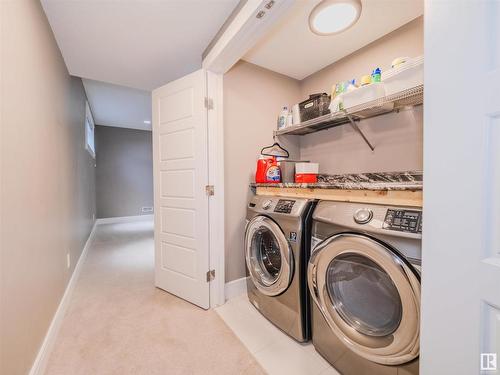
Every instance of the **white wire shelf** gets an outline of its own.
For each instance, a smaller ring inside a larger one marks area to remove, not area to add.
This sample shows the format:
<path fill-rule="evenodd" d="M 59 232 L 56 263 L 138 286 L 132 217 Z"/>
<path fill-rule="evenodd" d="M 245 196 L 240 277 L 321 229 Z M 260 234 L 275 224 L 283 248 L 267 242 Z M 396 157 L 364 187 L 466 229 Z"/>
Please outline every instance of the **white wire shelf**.
<path fill-rule="evenodd" d="M 373 148 L 361 132 L 355 123 L 357 121 L 378 116 L 384 114 L 398 111 L 404 108 L 423 104 L 423 84 L 409 89 L 347 109 L 347 110 L 324 115 L 274 132 L 274 136 L 289 135 L 303 135 L 350 123 L 361 134 L 372 150 Z"/>

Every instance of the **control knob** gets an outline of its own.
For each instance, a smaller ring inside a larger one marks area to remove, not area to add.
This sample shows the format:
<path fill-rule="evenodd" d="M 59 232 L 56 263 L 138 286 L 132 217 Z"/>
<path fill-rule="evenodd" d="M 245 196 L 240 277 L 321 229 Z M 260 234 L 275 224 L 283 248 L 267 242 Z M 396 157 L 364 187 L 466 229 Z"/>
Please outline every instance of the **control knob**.
<path fill-rule="evenodd" d="M 272 200 L 267 200 L 262 203 L 262 207 L 264 210 L 268 210 L 271 206 L 272 204 Z"/>
<path fill-rule="evenodd" d="M 373 215 L 373 211 L 369 209 L 364 208 L 357 210 L 354 214 L 354 221 L 359 224 L 365 224 L 369 222 L 372 219 Z"/>

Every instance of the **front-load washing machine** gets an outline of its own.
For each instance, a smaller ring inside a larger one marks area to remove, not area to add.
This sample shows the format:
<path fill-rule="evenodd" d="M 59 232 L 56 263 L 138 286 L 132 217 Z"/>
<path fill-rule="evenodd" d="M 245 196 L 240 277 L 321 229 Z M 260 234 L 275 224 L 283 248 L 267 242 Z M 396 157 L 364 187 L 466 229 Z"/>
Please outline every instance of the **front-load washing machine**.
<path fill-rule="evenodd" d="M 312 238 L 313 248 L 308 267 L 308 284 L 312 299 L 312 340 L 317 351 L 343 375 L 414 375 L 419 373 L 420 280 L 422 214 L 421 209 L 415 208 L 340 202 L 319 201 L 313 215 Z"/>
<path fill-rule="evenodd" d="M 247 221 L 245 237 L 245 255 L 247 271 L 247 291 L 249 300 L 268 320 L 297 341 L 304 342 L 310 339 L 310 312 L 307 284 L 307 264 L 310 253 L 310 233 L 313 209 L 316 204 L 315 200 L 290 198 L 258 196 L 253 196 L 249 202 L 247 209 Z"/>

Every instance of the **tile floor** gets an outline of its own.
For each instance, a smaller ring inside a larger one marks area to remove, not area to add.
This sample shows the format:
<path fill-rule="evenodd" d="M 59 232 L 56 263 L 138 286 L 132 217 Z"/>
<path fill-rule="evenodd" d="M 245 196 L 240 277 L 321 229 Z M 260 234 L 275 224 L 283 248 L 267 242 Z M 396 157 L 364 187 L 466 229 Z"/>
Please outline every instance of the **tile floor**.
<path fill-rule="evenodd" d="M 262 316 L 248 300 L 245 293 L 228 301 L 223 305 L 215 309 L 217 312 L 269 375 L 341 375 L 317 353 L 311 343 L 301 344 L 290 338 Z"/>

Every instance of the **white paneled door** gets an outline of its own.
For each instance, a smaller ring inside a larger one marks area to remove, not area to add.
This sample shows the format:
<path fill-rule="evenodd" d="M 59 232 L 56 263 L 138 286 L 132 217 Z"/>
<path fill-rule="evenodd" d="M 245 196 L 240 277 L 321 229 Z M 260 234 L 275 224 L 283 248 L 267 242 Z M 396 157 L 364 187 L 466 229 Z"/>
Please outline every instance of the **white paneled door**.
<path fill-rule="evenodd" d="M 448 374 L 452 375 L 500 374 L 500 21 L 500 2 L 460 0 L 449 1 L 427 0 L 425 10 L 424 179 L 424 210 L 423 233 L 421 375 Z M 464 90 L 464 81 L 482 83 L 472 91 Z M 465 81 L 456 79 L 463 73 L 467 75 Z"/>
<path fill-rule="evenodd" d="M 204 105 L 206 90 L 206 71 L 199 70 L 153 91 L 153 144 L 155 212 L 155 280 L 156 286 L 182 298 L 205 309 L 210 308 L 209 285 L 207 281 L 207 272 L 209 268 L 209 247 L 208 198 L 206 191 L 208 174 L 207 110 Z"/>

